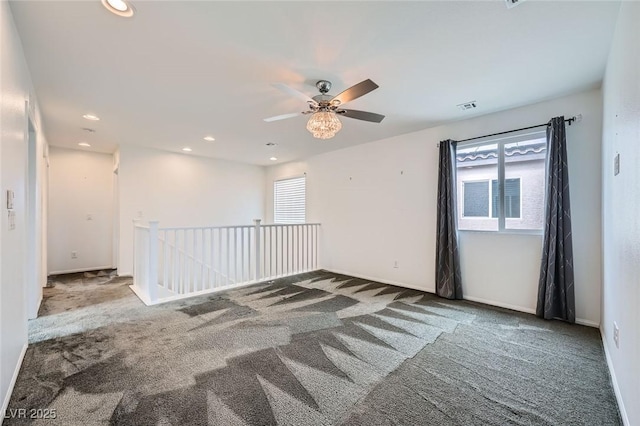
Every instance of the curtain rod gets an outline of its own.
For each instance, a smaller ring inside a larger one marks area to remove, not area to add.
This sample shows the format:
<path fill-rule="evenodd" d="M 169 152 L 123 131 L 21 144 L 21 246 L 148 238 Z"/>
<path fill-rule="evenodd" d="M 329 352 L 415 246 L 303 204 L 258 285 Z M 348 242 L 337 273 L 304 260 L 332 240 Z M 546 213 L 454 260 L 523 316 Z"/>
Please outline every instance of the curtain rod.
<path fill-rule="evenodd" d="M 532 129 L 545 126 L 549 126 L 550 122 L 546 123 L 522 128 L 501 132 L 475 137 L 457 141 L 455 142 L 463 142 L 495 136 L 516 132 L 524 130 Z M 578 119 L 575 116 L 570 118 L 563 120 L 570 125 Z"/>

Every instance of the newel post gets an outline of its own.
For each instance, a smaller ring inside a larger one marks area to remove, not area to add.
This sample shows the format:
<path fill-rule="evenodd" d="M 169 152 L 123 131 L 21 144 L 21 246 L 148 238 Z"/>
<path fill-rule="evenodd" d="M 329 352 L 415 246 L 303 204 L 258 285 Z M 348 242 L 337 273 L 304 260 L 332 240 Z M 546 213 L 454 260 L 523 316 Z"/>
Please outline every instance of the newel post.
<path fill-rule="evenodd" d="M 255 239 L 254 238 L 255 244 L 255 251 L 254 249 L 255 257 L 255 273 L 254 277 L 256 282 L 262 278 L 261 273 L 261 231 L 261 219 L 254 219 Z"/>
<path fill-rule="evenodd" d="M 149 246 L 148 255 L 149 253 L 148 262 L 148 272 L 147 276 L 148 280 L 148 296 L 151 302 L 157 301 L 158 283 L 158 271 L 159 241 L 159 235 L 158 233 L 159 221 L 149 221 Z"/>

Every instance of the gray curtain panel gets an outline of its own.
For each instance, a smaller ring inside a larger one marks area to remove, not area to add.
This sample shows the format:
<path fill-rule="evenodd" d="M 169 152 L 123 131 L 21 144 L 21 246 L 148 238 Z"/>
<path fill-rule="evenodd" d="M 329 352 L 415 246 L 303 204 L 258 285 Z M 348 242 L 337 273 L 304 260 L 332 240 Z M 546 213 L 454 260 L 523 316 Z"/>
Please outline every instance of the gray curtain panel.
<path fill-rule="evenodd" d="M 575 324 L 575 302 L 572 239 L 568 173 L 565 126 L 564 117 L 554 117 L 547 129 L 547 146 L 548 152 L 547 171 L 544 239 L 536 314 L 541 318 L 550 319 L 561 319 Z"/>
<path fill-rule="evenodd" d="M 456 169 L 455 158 L 456 142 L 451 140 L 441 141 L 439 147 L 439 166 L 437 212 L 436 257 L 436 295 L 450 299 L 462 299 L 462 285 L 457 238 L 456 219 Z"/>

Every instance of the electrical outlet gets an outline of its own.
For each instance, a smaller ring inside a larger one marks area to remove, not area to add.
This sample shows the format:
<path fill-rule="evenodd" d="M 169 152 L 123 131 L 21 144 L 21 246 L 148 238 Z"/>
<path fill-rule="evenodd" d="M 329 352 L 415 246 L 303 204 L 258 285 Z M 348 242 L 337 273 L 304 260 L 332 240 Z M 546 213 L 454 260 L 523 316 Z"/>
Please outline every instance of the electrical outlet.
<path fill-rule="evenodd" d="M 77 259 L 77 251 L 72 251 L 71 254 L 71 258 L 73 259 Z"/>
<path fill-rule="evenodd" d="M 397 259 L 395 262 L 394 260 L 394 264 L 393 268 L 397 268 L 395 269 L 399 268 L 399 265 Z"/>
<path fill-rule="evenodd" d="M 613 327 L 613 339 L 617 348 L 619 348 L 619 328 L 616 322 L 614 320 Z"/>

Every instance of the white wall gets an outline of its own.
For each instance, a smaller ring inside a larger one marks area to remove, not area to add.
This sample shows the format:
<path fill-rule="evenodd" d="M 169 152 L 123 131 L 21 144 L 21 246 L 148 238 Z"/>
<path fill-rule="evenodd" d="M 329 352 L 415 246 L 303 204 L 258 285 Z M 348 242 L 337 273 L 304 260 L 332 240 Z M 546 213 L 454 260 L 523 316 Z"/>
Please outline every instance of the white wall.
<path fill-rule="evenodd" d="M 307 221 L 321 222 L 323 243 L 322 264 L 325 268 L 434 292 L 435 235 L 438 156 L 437 142 L 446 138 L 461 139 L 547 122 L 552 116 L 583 114 L 583 121 L 567 128 L 573 219 L 577 317 L 587 323 L 598 326 L 600 319 L 601 256 L 600 214 L 601 91 L 594 90 L 512 110 L 501 112 L 311 157 L 307 160 L 270 167 L 267 172 L 266 195 L 266 210 L 268 219 L 273 220 L 273 181 L 307 172 Z M 530 312 L 535 309 L 542 239 L 541 235 L 512 235 L 465 232 L 460 236 L 464 293 L 467 298 Z M 394 261 L 398 261 L 398 268 L 394 268 Z"/>
<path fill-rule="evenodd" d="M 120 215 L 119 256 L 119 275 L 131 275 L 133 268 L 133 220 L 160 221 L 160 227 L 195 226 L 210 226 L 252 224 L 254 219 L 264 219 L 264 167 L 167 152 L 143 147 L 121 146 L 119 153 L 119 166 L 118 181 L 120 196 L 118 202 Z"/>
<path fill-rule="evenodd" d="M 46 169 L 44 155 L 46 144 L 38 111 L 35 101 L 29 72 L 24 56 L 20 39 L 15 27 L 8 3 L 0 0 L 0 62 L 1 66 L 0 93 L 0 186 L 1 190 L 0 223 L 0 401 L 1 407 L 0 416 L 4 416 L 9 397 L 27 344 L 27 314 L 39 300 L 41 288 L 38 281 L 27 293 L 27 260 L 30 267 L 36 268 L 43 263 L 34 257 L 29 259 L 27 255 L 27 184 L 28 116 L 32 116 L 36 130 L 37 193 L 42 194 L 46 191 Z M 15 191 L 15 229 L 9 229 L 6 193 L 9 189 Z M 41 228 L 47 229 L 39 214 L 31 221 Z M 46 248 L 36 247 L 41 258 L 46 258 Z M 24 105 L 30 99 L 30 114 Z M 33 276 L 42 278 L 42 274 L 37 272 Z M 46 210 L 46 202 L 41 206 Z"/>
<path fill-rule="evenodd" d="M 603 84 L 604 112 L 602 168 L 603 170 L 603 319 L 601 328 L 619 401 L 627 425 L 640 425 L 640 330 L 640 222 L 638 218 L 640 210 L 640 26 L 640 3 L 623 1 Z M 619 349 L 613 341 L 613 324 L 615 320 L 620 328 Z M 620 174 L 614 177 L 614 156 L 620 153 Z"/>
<path fill-rule="evenodd" d="M 53 274 L 86 271 L 113 267 L 112 255 L 114 203 L 113 182 L 113 155 L 54 147 L 49 150 L 50 167 L 49 182 L 49 227 L 48 242 L 49 252 L 48 273 Z M 73 259 L 70 252 L 77 252 L 77 258 Z"/>

